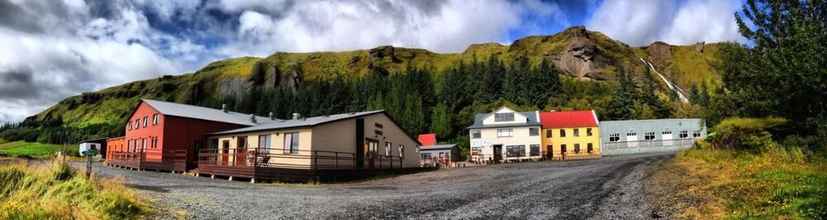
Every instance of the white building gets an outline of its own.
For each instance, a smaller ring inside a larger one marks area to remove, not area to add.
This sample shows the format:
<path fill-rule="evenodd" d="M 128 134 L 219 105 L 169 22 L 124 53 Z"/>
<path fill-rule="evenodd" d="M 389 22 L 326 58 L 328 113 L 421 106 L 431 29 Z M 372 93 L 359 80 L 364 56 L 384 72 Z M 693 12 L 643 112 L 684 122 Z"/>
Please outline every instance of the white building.
<path fill-rule="evenodd" d="M 471 157 L 471 161 L 482 162 L 534 159 L 541 159 L 541 139 L 540 132 L 541 128 L 538 111 L 526 112 L 518 112 L 506 107 L 502 107 L 491 113 L 479 113 L 475 115 L 474 125 L 468 127 L 470 137 Z"/>

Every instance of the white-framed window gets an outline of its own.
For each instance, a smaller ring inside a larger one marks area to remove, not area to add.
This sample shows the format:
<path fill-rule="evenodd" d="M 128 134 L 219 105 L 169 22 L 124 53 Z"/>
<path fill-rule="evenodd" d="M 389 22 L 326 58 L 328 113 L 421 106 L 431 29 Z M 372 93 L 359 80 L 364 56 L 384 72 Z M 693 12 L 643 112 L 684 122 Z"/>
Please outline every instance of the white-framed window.
<path fill-rule="evenodd" d="M 664 131 L 663 130 L 662 135 L 671 135 L 672 133 L 673 132 L 666 130 L 668 131 Z"/>
<path fill-rule="evenodd" d="M 481 134 L 480 130 L 474 129 L 475 130 L 471 130 L 471 133 L 472 139 L 477 139 L 481 138 Z"/>
<path fill-rule="evenodd" d="M 546 138 L 552 138 L 552 129 L 547 129 L 545 133 L 546 133 Z"/>
<path fill-rule="evenodd" d="M 495 122 L 499 122 L 514 121 L 514 114 L 513 112 L 511 113 L 495 113 Z"/>
<path fill-rule="evenodd" d="M 297 153 L 299 149 L 299 132 L 287 132 L 285 133 L 284 134 L 284 153 L 288 154 Z"/>
<path fill-rule="evenodd" d="M 136 119 L 133 124 L 133 129 L 135 129 L 139 128 L 140 118 L 138 119 Z"/>
<path fill-rule="evenodd" d="M 566 130 L 564 129 L 560 129 L 560 137 L 566 137 Z"/>
<path fill-rule="evenodd" d="M 529 136 L 539 136 L 539 128 L 529 128 Z"/>
<path fill-rule="evenodd" d="M 701 131 L 694 131 L 693 133 L 693 137 L 697 138 L 701 136 Z"/>
<path fill-rule="evenodd" d="M 153 116 L 153 125 L 157 125 L 159 123 L 160 119 L 160 115 L 156 113 Z"/>
<path fill-rule="evenodd" d="M 470 152 L 471 155 L 477 155 L 481 154 L 481 147 L 471 147 Z"/>
<path fill-rule="evenodd" d="M 540 145 L 538 144 L 532 144 L 530 145 L 529 146 L 529 155 L 532 156 L 540 156 Z"/>
<path fill-rule="evenodd" d="M 385 145 L 385 156 L 391 156 L 391 152 L 392 144 L 391 142 L 386 142 Z"/>
<path fill-rule="evenodd" d="M 593 135 L 592 130 L 592 128 L 588 128 L 586 129 L 587 135 L 588 136 L 592 136 Z"/>
<path fill-rule="evenodd" d="M 655 138 L 655 132 L 646 132 L 645 135 L 644 140 L 649 141 L 653 141 Z"/>
<path fill-rule="evenodd" d="M 424 159 L 430 159 L 432 158 L 432 154 L 430 153 L 421 153 L 421 158 Z"/>
<path fill-rule="evenodd" d="M 580 145 L 581 144 L 578 143 L 574 144 L 574 153 L 580 153 Z"/>
<path fill-rule="evenodd" d="M 259 135 L 259 140 L 258 138 L 259 143 L 258 147 L 268 152 L 272 145 L 271 140 L 271 135 L 267 134 L 263 135 Z"/>
<path fill-rule="evenodd" d="M 513 133 L 513 129 L 511 128 L 498 128 L 497 131 L 497 136 L 500 137 L 512 137 Z"/>
<path fill-rule="evenodd" d="M 679 136 L 679 138 L 684 139 L 688 138 L 688 131 L 687 131 L 683 130 L 685 131 L 680 131 Z"/>
<path fill-rule="evenodd" d="M 405 145 L 399 145 L 399 149 L 398 150 L 400 159 L 401 158 L 405 157 L 404 156 Z"/>
<path fill-rule="evenodd" d="M 146 128 L 148 124 L 148 116 L 144 116 L 143 121 L 143 127 Z"/>
<path fill-rule="evenodd" d="M 525 145 L 509 145 L 507 146 L 506 147 L 506 157 L 524 157 L 526 152 L 525 151 Z"/>
<path fill-rule="evenodd" d="M 580 135 L 579 128 L 575 128 L 573 131 L 574 138 L 575 137 L 579 137 Z"/>
<path fill-rule="evenodd" d="M 609 135 L 609 142 L 619 142 L 620 140 L 620 134 L 618 133 L 614 133 Z"/>

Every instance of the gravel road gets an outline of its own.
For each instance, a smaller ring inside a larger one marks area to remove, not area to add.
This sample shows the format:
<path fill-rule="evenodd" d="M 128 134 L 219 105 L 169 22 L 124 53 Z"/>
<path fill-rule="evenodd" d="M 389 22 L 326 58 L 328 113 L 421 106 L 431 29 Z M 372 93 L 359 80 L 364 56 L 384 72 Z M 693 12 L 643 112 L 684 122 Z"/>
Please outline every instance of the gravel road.
<path fill-rule="evenodd" d="M 304 184 L 253 184 L 242 182 L 146 171 L 142 172 L 113 168 L 97 165 L 96 173 L 103 176 L 123 176 L 126 183 L 152 199 L 155 205 L 161 207 L 162 211 L 156 218 L 172 218 L 172 210 L 184 210 L 188 218 L 197 219 L 438 219 L 649 219 L 653 218 L 650 206 L 646 200 L 644 183 L 652 167 L 665 159 L 672 158 L 669 154 L 605 157 L 599 160 L 538 162 L 496 165 L 481 167 L 441 170 L 354 183 L 316 185 Z"/>

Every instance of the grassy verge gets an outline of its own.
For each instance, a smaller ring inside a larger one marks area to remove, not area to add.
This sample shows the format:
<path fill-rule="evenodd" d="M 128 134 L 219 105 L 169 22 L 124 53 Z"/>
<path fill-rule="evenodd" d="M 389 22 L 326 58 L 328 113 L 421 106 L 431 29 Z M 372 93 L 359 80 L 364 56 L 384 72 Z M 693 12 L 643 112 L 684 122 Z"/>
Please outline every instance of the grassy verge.
<path fill-rule="evenodd" d="M 88 179 L 81 175 L 77 174 L 65 163 L 54 162 L 51 167 L 39 166 L 26 166 L 21 164 L 5 165 L 0 165 L 0 209 L 0 219 L 134 219 L 139 218 L 148 211 L 147 205 L 133 192 L 117 180 Z"/>
<path fill-rule="evenodd" d="M 35 143 L 20 141 L 15 141 L 17 142 L 0 143 L 0 155 L 4 155 L 16 157 L 43 158 L 55 155 L 55 153 L 63 149 L 62 145 L 47 144 Z M 73 145 L 68 145 L 66 149 L 70 155 L 77 155 L 78 147 Z"/>
<path fill-rule="evenodd" d="M 779 147 L 759 152 L 750 152 L 716 149 L 691 149 L 678 154 L 674 160 L 665 163 L 660 170 L 654 173 L 652 179 L 656 184 L 668 188 L 657 199 L 666 201 L 661 203 L 673 206 L 674 217 L 682 219 L 827 219 L 827 160 L 819 156 L 807 157 L 800 149 Z"/>

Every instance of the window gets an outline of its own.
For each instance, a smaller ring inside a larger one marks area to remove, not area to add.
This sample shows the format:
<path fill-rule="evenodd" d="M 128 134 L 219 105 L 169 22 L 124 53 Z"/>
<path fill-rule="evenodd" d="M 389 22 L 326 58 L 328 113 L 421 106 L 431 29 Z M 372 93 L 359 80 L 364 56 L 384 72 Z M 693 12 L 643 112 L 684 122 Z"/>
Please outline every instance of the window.
<path fill-rule="evenodd" d="M 693 137 L 696 138 L 700 137 L 701 136 L 701 132 L 699 131 L 694 131 L 693 133 Z"/>
<path fill-rule="evenodd" d="M 507 148 L 506 157 L 521 157 L 525 156 L 525 145 L 510 145 L 505 148 Z"/>
<path fill-rule="evenodd" d="M 609 137 L 609 142 L 619 142 L 620 138 L 620 137 L 618 133 L 613 133 L 615 134 L 610 134 Z"/>
<path fill-rule="evenodd" d="M 258 144 L 258 148 L 262 149 L 268 152 L 271 147 L 271 137 L 268 133 L 267 135 L 259 135 L 259 140 L 258 138 L 259 143 Z"/>
<path fill-rule="evenodd" d="M 575 128 L 573 131 L 574 138 L 575 137 L 579 137 L 580 135 L 579 136 L 580 131 L 579 133 L 579 128 Z"/>
<path fill-rule="evenodd" d="M 529 136 L 539 136 L 539 128 L 529 128 Z"/>
<path fill-rule="evenodd" d="M 670 135 L 673 133 L 670 131 L 664 131 L 663 130 L 662 135 Z"/>
<path fill-rule="evenodd" d="M 592 143 L 588 143 L 587 146 L 587 152 L 590 154 L 594 152 L 593 145 Z"/>
<path fill-rule="evenodd" d="M 576 153 L 580 153 L 580 144 L 578 143 L 579 144 L 574 144 L 574 152 Z"/>
<path fill-rule="evenodd" d="M 140 122 L 140 119 L 136 119 L 133 124 L 133 129 L 136 129 L 140 126 L 138 126 Z"/>
<path fill-rule="evenodd" d="M 430 159 L 432 158 L 432 154 L 430 153 L 421 153 L 422 160 L 423 159 Z"/>
<path fill-rule="evenodd" d="M 131 130 L 132 128 L 132 122 L 130 121 L 128 121 L 126 127 L 127 130 Z"/>
<path fill-rule="evenodd" d="M 473 155 L 479 155 L 481 152 L 481 148 L 479 147 L 472 147 L 470 151 L 470 154 Z"/>
<path fill-rule="evenodd" d="M 546 138 L 552 138 L 552 131 L 553 130 L 550 129 L 546 130 Z"/>
<path fill-rule="evenodd" d="M 146 138 L 142 138 L 141 141 L 141 148 L 142 150 L 146 148 L 147 146 L 147 140 Z"/>
<path fill-rule="evenodd" d="M 392 144 L 391 142 L 386 142 L 385 145 L 385 156 L 391 156 L 391 152 Z"/>
<path fill-rule="evenodd" d="M 441 160 L 447 159 L 448 157 L 446 152 L 439 152 L 438 154 L 438 158 Z"/>
<path fill-rule="evenodd" d="M 298 152 L 299 146 L 299 133 L 297 132 L 287 132 L 289 133 L 284 133 L 284 153 L 290 153 L 288 154 L 296 153 Z"/>
<path fill-rule="evenodd" d="M 566 134 L 565 129 L 560 129 L 560 137 L 566 137 Z"/>
<path fill-rule="evenodd" d="M 593 128 L 588 128 L 586 129 L 587 135 L 588 136 L 593 136 L 592 129 Z"/>
<path fill-rule="evenodd" d="M 477 139 L 481 138 L 481 135 L 480 130 L 471 130 L 471 134 L 473 139 Z"/>
<path fill-rule="evenodd" d="M 511 137 L 513 132 L 512 128 L 498 128 L 497 131 L 497 136 L 500 137 Z"/>
<path fill-rule="evenodd" d="M 540 156 L 540 145 L 538 144 L 531 144 L 530 147 L 530 156 Z"/>
<path fill-rule="evenodd" d="M 148 116 L 144 116 L 143 121 L 143 127 L 146 128 L 148 124 Z"/>
<path fill-rule="evenodd" d="M 684 139 L 688 138 L 688 131 L 680 131 L 679 137 L 682 139 Z"/>
<path fill-rule="evenodd" d="M 405 146 L 403 145 L 399 145 L 399 149 L 398 150 L 400 159 L 401 158 L 405 157 L 404 156 L 404 154 Z"/>
<path fill-rule="evenodd" d="M 156 113 L 156 114 L 153 115 L 153 125 L 157 125 L 159 123 L 160 119 L 160 115 Z"/>
<path fill-rule="evenodd" d="M 627 136 L 637 136 L 636 132 L 629 132 L 628 131 Z"/>
<path fill-rule="evenodd" d="M 655 139 L 655 132 L 646 132 L 645 134 L 645 138 L 643 138 L 647 141 L 651 141 Z"/>
<path fill-rule="evenodd" d="M 495 113 L 495 122 L 514 121 L 514 113 Z"/>

